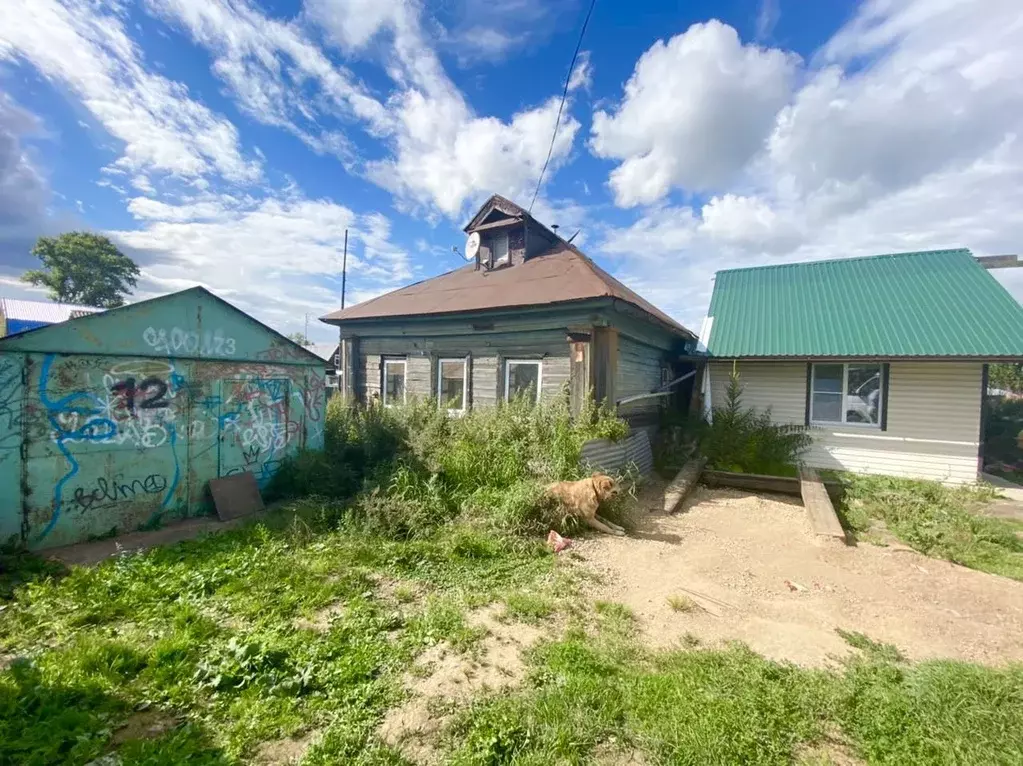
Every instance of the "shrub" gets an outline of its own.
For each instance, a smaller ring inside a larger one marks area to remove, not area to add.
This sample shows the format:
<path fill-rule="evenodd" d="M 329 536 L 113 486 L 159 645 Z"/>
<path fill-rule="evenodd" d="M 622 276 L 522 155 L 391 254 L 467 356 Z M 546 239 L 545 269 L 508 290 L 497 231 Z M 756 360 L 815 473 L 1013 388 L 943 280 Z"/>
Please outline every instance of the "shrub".
<path fill-rule="evenodd" d="M 802 455 L 813 441 L 806 427 L 772 423 L 770 410 L 760 411 L 743 407 L 741 402 L 742 388 L 738 374 L 733 374 L 730 378 L 724 405 L 713 408 L 711 424 L 705 424 L 700 435 L 700 448 L 711 469 L 740 472 L 782 475 L 792 475 Z"/>

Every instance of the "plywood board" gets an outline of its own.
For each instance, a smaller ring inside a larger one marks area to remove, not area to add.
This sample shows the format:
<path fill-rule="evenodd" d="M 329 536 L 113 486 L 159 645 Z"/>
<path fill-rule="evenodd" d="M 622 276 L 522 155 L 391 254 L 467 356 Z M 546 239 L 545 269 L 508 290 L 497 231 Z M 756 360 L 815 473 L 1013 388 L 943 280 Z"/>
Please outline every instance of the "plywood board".
<path fill-rule="evenodd" d="M 264 504 L 254 475 L 249 470 L 224 477 L 210 480 L 209 484 L 218 517 L 223 521 L 227 521 L 252 514 L 264 510 Z"/>

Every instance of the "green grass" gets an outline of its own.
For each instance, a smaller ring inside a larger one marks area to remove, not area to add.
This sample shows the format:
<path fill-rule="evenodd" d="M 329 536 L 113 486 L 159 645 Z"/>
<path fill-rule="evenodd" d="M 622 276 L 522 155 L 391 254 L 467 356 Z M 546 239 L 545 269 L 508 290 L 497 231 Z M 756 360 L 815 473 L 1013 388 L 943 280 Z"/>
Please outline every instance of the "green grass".
<path fill-rule="evenodd" d="M 0 677 L 0 764 L 85 764 L 111 751 L 113 732 L 137 710 L 159 710 L 179 720 L 179 725 L 157 738 L 127 742 L 116 749 L 123 763 L 247 763 L 259 743 L 317 728 L 325 734 L 308 756 L 315 763 L 400 763 L 399 757 L 372 737 L 382 713 L 401 697 L 401 675 L 425 648 L 443 640 L 467 650 L 483 635 L 465 621 L 466 609 L 513 591 L 521 608 L 537 612 L 542 600 L 528 588 L 548 578 L 556 561 L 540 543 L 450 525 L 427 539 L 401 541 L 323 525 L 323 520 L 337 517 L 331 509 L 311 501 L 280 510 L 264 523 L 203 539 L 112 560 L 93 568 L 74 568 L 64 578 L 43 578 L 19 586 L 0 614 L 1 652 L 19 657 Z M 432 594 L 424 600 L 402 605 L 374 590 L 380 576 Z M 345 611 L 323 631 L 302 628 L 300 618 L 341 602 Z"/>
<path fill-rule="evenodd" d="M 724 650 L 691 649 L 656 653 L 641 649 L 621 623 L 597 636 L 578 631 L 533 652 L 529 684 L 518 692 L 479 700 L 464 711 L 447 732 L 453 765 L 587 763 L 599 752 L 640 750 L 649 764 L 789 764 L 801 752 L 825 743 L 842 742 L 846 753 L 874 764 L 1015 764 L 1023 758 L 1023 666 L 997 670 L 950 662 L 934 662 L 904 666 L 890 648 L 854 634 L 849 639 L 865 651 L 837 671 L 811 670 L 771 662 L 738 645 Z"/>
<path fill-rule="evenodd" d="M 845 526 L 859 536 L 869 537 L 879 521 L 887 530 L 908 545 L 929 556 L 946 559 L 965 566 L 1023 581 L 1023 540 L 1018 533 L 1023 526 L 1009 520 L 984 516 L 977 510 L 996 495 L 996 490 L 985 486 L 946 486 L 936 482 L 918 481 L 891 477 L 842 474 L 840 478 L 844 486 L 844 498 L 837 509 Z"/>

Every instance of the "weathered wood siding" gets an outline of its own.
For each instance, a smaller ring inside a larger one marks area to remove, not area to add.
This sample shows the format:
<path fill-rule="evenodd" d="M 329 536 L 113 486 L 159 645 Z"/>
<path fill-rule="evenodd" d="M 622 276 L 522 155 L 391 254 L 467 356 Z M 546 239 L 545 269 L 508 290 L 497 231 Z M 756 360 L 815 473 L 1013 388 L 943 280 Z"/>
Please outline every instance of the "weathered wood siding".
<path fill-rule="evenodd" d="M 980 408 L 983 365 L 979 362 L 933 361 L 892 361 L 890 365 L 887 425 L 886 431 L 856 425 L 813 427 L 814 445 L 803 460 L 812 467 L 931 479 L 952 483 L 972 482 L 977 476 L 980 430 Z M 742 404 L 763 410 L 770 407 L 774 422 L 802 424 L 805 420 L 806 392 L 806 363 L 799 362 L 740 361 L 737 367 L 743 387 Z M 710 364 L 712 405 L 718 406 L 723 402 L 732 363 Z"/>
<path fill-rule="evenodd" d="M 368 400 L 380 393 L 381 367 L 383 358 L 402 358 L 407 360 L 406 387 L 408 397 L 430 398 L 436 395 L 436 360 L 443 358 L 461 358 L 471 355 L 469 366 L 471 406 L 491 406 L 504 398 L 505 359 L 535 359 L 542 362 L 541 396 L 546 399 L 560 395 L 569 381 L 570 369 L 569 346 L 563 330 L 546 330 L 517 333 L 501 333 L 466 336 L 387 338 L 363 337 L 359 339 L 361 359 L 358 395 Z"/>
<path fill-rule="evenodd" d="M 650 393 L 659 387 L 662 381 L 661 371 L 664 364 L 665 351 L 648 345 L 623 335 L 619 337 L 618 364 L 615 387 L 616 399 L 620 400 L 634 395 Z M 660 398 L 650 398 L 626 404 L 619 407 L 620 414 L 627 419 L 641 425 L 650 425 L 656 422 L 659 407 L 662 401 Z"/>

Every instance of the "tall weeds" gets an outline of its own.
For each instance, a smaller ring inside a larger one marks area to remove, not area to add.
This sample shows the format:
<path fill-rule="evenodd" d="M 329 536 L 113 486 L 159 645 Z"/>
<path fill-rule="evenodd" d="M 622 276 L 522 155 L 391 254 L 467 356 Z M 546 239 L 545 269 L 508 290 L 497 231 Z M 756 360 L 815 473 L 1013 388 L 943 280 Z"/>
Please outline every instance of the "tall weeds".
<path fill-rule="evenodd" d="M 379 533 L 402 538 L 421 536 L 459 516 L 472 516 L 478 524 L 513 531 L 537 531 L 550 524 L 558 526 L 550 508 L 542 499 L 543 486 L 552 481 L 580 477 L 580 447 L 591 438 L 623 438 L 629 427 L 607 410 L 589 404 L 577 418 L 572 418 L 565 399 L 536 405 L 522 398 L 499 406 L 473 409 L 461 417 L 451 417 L 430 400 L 419 400 L 402 407 L 353 406 L 336 397 L 328 403 L 324 451 L 303 453 L 283 465 L 269 491 L 279 497 L 315 494 L 340 499 L 358 496 L 341 513 L 345 523 L 359 524 Z"/>

